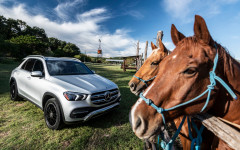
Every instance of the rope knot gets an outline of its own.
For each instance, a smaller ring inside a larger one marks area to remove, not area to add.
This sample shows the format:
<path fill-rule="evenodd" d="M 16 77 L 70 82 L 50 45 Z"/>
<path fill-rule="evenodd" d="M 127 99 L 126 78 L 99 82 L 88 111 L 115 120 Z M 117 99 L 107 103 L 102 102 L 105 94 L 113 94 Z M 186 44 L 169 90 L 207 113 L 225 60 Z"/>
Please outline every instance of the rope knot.
<path fill-rule="evenodd" d="M 150 99 L 146 99 L 146 101 L 145 101 L 147 105 L 150 105 L 154 102 Z"/>
<path fill-rule="evenodd" d="M 216 75 L 215 72 L 211 71 L 209 72 L 210 78 L 210 85 L 206 86 L 209 88 L 207 89 L 213 90 L 214 88 L 215 85 L 216 87 L 216 83 L 215 79 Z"/>
<path fill-rule="evenodd" d="M 164 113 L 164 109 L 160 107 L 157 109 L 157 112 L 162 114 L 163 111 Z"/>

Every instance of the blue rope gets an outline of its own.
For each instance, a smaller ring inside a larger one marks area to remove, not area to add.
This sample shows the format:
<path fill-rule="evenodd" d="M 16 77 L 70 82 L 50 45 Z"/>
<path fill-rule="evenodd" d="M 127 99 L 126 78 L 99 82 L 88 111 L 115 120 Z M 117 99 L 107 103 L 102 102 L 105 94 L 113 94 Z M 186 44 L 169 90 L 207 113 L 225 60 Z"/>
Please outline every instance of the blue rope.
<path fill-rule="evenodd" d="M 209 72 L 210 83 L 205 91 L 196 97 L 188 101 L 172 107 L 167 109 L 162 108 L 155 105 L 151 99 L 147 99 L 147 98 L 143 96 L 143 93 L 140 93 L 140 98 L 141 98 L 145 101 L 147 105 L 151 106 L 155 109 L 158 110 L 156 111 L 162 115 L 164 125 L 166 124 L 165 119 L 163 112 L 168 111 L 174 110 L 175 109 L 186 105 L 195 101 L 203 96 L 207 93 L 208 93 L 206 101 L 203 107 L 200 112 L 203 112 L 206 108 L 209 102 L 211 94 L 211 92 L 214 88 L 216 85 L 216 80 L 222 85 L 235 100 L 237 99 L 237 96 L 235 94 L 227 84 L 219 77 L 215 74 L 216 66 L 217 68 L 218 56 L 218 52 L 216 44 L 215 43 L 215 47 L 217 51 L 217 52 L 214 59 L 214 63 L 212 71 Z M 200 149 L 200 143 L 202 142 L 201 135 L 203 128 L 202 126 L 200 129 L 201 130 L 198 130 L 196 125 L 192 122 L 193 127 L 194 127 L 197 132 L 198 136 L 197 138 L 193 138 L 189 129 L 189 134 L 191 138 L 192 139 L 194 140 L 192 142 L 193 148 L 195 143 L 196 143 L 195 149 Z M 134 77 L 142 81 L 146 84 L 150 79 L 145 81 L 138 77 L 137 78 L 134 74 Z M 175 139 L 174 140 L 172 139 L 171 141 L 174 141 Z M 156 76 L 152 78 L 154 79 Z M 180 128 L 179 130 L 181 130 Z"/>
<path fill-rule="evenodd" d="M 193 126 L 193 127 L 197 133 L 197 137 L 195 138 L 193 138 L 191 128 L 190 129 L 191 125 L 190 122 L 189 117 L 187 117 L 187 121 L 188 125 L 189 136 L 192 141 L 191 144 L 191 150 L 194 150 L 195 147 L 195 150 L 200 150 L 200 146 L 202 142 L 202 137 L 201 135 L 203 131 L 204 127 L 205 126 L 201 125 L 200 129 L 198 129 L 196 124 L 195 124 L 193 120 L 191 122 Z"/>
<path fill-rule="evenodd" d="M 171 140 L 167 143 L 162 140 L 161 142 L 161 146 L 162 148 L 167 150 L 171 150 L 173 143 L 176 139 L 180 132 L 184 122 L 185 122 L 186 116 L 184 116 L 177 130 Z"/>
<path fill-rule="evenodd" d="M 160 141 L 160 135 L 158 135 L 158 140 L 157 145 L 157 149 L 159 149 Z"/>
<path fill-rule="evenodd" d="M 146 86 L 148 86 L 147 83 L 148 82 L 155 79 L 157 77 L 155 76 L 147 80 L 143 80 L 143 79 L 134 75 L 133 77 L 134 77 L 146 84 Z"/>

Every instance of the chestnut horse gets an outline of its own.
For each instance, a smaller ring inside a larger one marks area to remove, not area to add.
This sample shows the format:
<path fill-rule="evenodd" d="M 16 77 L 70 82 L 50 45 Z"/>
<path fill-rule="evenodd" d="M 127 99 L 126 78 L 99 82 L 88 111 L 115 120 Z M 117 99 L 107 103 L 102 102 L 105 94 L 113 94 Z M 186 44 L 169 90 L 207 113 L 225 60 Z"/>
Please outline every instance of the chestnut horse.
<path fill-rule="evenodd" d="M 159 48 L 156 46 L 151 42 L 151 46 L 153 51 L 151 55 L 149 56 L 145 62 L 130 81 L 129 83 L 130 89 L 133 94 L 137 95 L 148 87 L 156 76 L 158 72 L 159 67 L 158 66 L 161 61 L 169 54 L 170 54 L 170 51 L 168 51 L 160 39 L 159 41 Z M 189 137 L 188 130 L 188 125 L 186 121 L 185 121 L 183 125 L 182 130 L 180 134 L 181 143 L 184 150 L 190 149 L 191 147 L 191 141 Z M 178 128 L 180 124 L 183 117 L 179 117 L 179 118 L 174 119 L 175 126 Z M 152 138 L 151 140 L 145 140 L 146 142 L 147 147 L 154 147 L 153 143 L 151 143 Z M 181 33 L 179 31 L 179 37 L 180 35 L 182 39 L 183 38 L 186 37 Z M 175 26 L 173 26 L 171 30 L 175 29 L 176 30 Z M 206 144 L 201 147 L 207 148 Z M 211 141 L 209 137 L 209 135 L 207 135 L 208 137 L 208 141 Z"/>
<path fill-rule="evenodd" d="M 141 67 L 136 73 L 132 79 L 130 80 L 128 84 L 132 93 L 136 95 L 138 95 L 149 85 L 150 85 L 153 80 L 155 76 L 158 72 L 158 66 L 162 59 L 163 59 L 171 52 L 169 51 L 168 51 L 160 39 L 159 42 L 159 48 L 151 42 L 152 52 L 150 56 L 146 59 L 144 63 Z"/>
<path fill-rule="evenodd" d="M 168 122 L 184 115 L 189 115 L 189 116 L 204 112 L 212 113 L 210 114 L 221 117 L 233 123 L 240 124 L 240 115 L 238 111 L 240 108 L 240 102 L 233 99 L 239 99 L 240 89 L 240 81 L 235 79 L 240 76 L 240 65 L 236 60 L 232 58 L 224 48 L 213 40 L 210 34 L 203 18 L 196 15 L 195 17 L 194 30 L 194 36 L 182 38 L 177 30 L 172 30 L 171 33 L 173 43 L 177 46 L 169 56 L 165 57 L 159 65 L 159 70 L 156 78 L 151 85 L 138 100 L 134 105 L 131 110 L 132 129 L 137 136 L 142 139 L 146 139 L 157 135 L 161 127 L 165 121 Z M 211 148 L 221 148 L 226 145 L 223 141 L 215 137 L 215 142 L 212 143 Z M 232 89 L 237 94 L 237 98 L 234 94 L 230 89 Z M 147 98 L 149 101 L 148 105 L 145 103 Z M 154 108 L 150 106 L 157 106 Z"/>

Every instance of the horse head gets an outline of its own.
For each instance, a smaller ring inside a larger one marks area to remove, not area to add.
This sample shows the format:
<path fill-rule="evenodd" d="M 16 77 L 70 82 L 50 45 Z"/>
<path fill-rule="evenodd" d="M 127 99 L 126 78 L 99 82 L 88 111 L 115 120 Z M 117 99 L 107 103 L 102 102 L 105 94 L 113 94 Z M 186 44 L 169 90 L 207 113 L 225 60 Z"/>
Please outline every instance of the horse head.
<path fill-rule="evenodd" d="M 138 94 L 143 91 L 147 86 L 151 84 L 152 81 L 158 72 L 159 64 L 168 54 L 169 52 L 164 45 L 160 38 L 159 43 L 159 47 L 158 47 L 151 42 L 152 52 L 150 56 L 149 56 L 141 67 L 136 73 L 132 79 L 130 80 L 128 84 L 132 93 L 136 95 L 140 95 Z"/>
<path fill-rule="evenodd" d="M 226 82 L 228 80 L 225 74 L 229 74 L 230 71 L 226 72 L 225 69 L 228 66 L 231 59 L 221 46 L 214 41 L 211 36 L 204 20 L 202 17 L 195 15 L 194 32 L 194 36 L 190 37 L 185 37 L 178 31 L 174 25 L 172 25 L 171 32 L 172 40 L 176 47 L 173 52 L 162 60 L 158 67 L 158 72 L 157 76 L 150 86 L 145 91 L 133 106 L 130 113 L 132 128 L 134 132 L 139 138 L 144 139 L 154 136 L 158 134 L 165 121 L 167 122 L 184 115 L 192 115 L 211 110 L 215 106 L 217 101 L 225 106 L 226 102 L 222 99 L 230 96 L 229 95 L 219 82 L 214 83 L 208 74 L 213 70 L 215 64 L 214 60 L 217 53 L 217 49 L 219 49 L 219 59 L 215 73 Z M 218 113 L 224 112 L 226 107 L 218 107 Z M 206 100 L 209 96 L 209 102 L 205 106 Z M 208 95 L 206 90 L 211 89 Z M 194 99 L 194 101 L 188 104 L 188 102 Z M 225 57 L 229 58 L 227 62 Z M 230 83 L 230 87 L 234 85 Z"/>

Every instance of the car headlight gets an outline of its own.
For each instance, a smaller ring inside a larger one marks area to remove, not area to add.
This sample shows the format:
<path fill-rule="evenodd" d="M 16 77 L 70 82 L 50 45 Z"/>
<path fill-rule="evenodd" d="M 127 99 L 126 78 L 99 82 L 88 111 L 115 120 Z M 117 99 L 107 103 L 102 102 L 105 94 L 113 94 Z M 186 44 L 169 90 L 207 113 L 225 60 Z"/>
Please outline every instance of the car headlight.
<path fill-rule="evenodd" d="M 86 99 L 88 95 L 86 94 L 74 92 L 71 92 L 67 91 L 69 92 L 64 92 L 63 94 L 65 98 L 69 101 L 77 101 L 86 100 Z"/>

